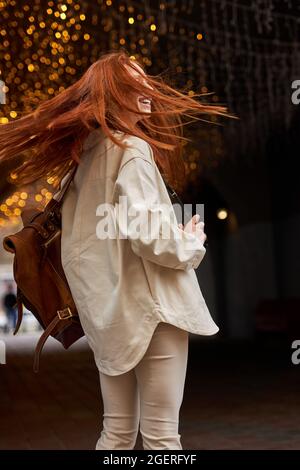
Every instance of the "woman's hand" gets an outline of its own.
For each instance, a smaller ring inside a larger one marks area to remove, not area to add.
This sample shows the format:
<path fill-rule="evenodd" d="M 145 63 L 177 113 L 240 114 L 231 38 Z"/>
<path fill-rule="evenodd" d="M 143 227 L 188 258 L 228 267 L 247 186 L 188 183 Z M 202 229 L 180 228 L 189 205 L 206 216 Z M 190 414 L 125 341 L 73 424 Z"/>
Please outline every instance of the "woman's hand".
<path fill-rule="evenodd" d="M 196 213 L 184 227 L 182 223 L 178 224 L 178 227 L 183 230 L 189 233 L 192 233 L 199 238 L 200 241 L 204 244 L 207 238 L 206 234 L 204 232 L 204 222 L 200 222 L 200 215 Z"/>

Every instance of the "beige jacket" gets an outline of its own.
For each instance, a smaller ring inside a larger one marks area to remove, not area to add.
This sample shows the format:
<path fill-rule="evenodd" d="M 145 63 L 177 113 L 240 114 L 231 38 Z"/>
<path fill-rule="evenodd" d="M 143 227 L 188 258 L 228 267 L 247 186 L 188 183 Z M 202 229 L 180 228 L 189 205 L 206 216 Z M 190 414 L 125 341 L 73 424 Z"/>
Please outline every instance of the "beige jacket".
<path fill-rule="evenodd" d="M 136 237 L 133 229 L 127 229 L 127 239 L 121 229 L 118 236 L 105 238 L 99 236 L 99 221 L 101 221 L 99 205 L 106 203 L 115 208 L 120 196 L 126 196 L 128 206 L 141 207 L 141 220 L 145 222 L 152 210 L 150 203 L 165 204 L 175 213 L 162 177 L 153 157 L 151 146 L 140 138 L 115 131 L 115 136 L 122 138 L 132 146 L 125 152 L 104 135 L 100 128 L 91 132 L 85 142 L 80 164 L 63 202 L 62 211 L 62 236 L 61 241 L 62 263 L 89 345 L 93 351 L 96 364 L 100 371 L 109 375 L 116 375 L 127 372 L 139 362 L 146 351 L 155 328 L 159 322 L 167 322 L 194 334 L 213 335 L 219 331 L 211 316 L 201 292 L 194 269 L 198 267 L 205 254 L 205 249 L 197 237 L 180 229 L 176 220 L 170 221 L 171 235 L 168 239 L 160 238 L 162 223 L 158 224 L 150 237 L 142 233 Z M 117 227 L 122 225 L 117 218 Z"/>

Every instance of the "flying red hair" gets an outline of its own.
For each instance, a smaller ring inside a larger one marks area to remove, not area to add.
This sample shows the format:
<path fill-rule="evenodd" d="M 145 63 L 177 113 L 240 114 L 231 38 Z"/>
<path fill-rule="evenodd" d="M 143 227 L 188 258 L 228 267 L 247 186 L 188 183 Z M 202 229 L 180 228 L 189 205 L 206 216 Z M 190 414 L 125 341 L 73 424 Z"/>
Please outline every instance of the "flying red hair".
<path fill-rule="evenodd" d="M 189 140 L 183 137 L 183 124 L 182 117 L 198 114 L 229 116 L 226 107 L 200 103 L 195 98 L 201 94 L 190 96 L 170 86 L 159 76 L 146 75 L 147 82 L 153 89 L 146 87 L 142 81 L 133 79 L 126 66 L 134 67 L 135 72 L 140 73 L 127 51 L 122 50 L 105 53 L 89 67 L 79 80 L 52 98 L 43 102 L 33 111 L 16 120 L 11 121 L 0 126 L 0 161 L 12 159 L 18 155 L 24 156 L 24 162 L 13 171 L 18 177 L 11 183 L 18 184 L 27 184 L 47 176 L 63 177 L 73 164 L 79 163 L 83 144 L 90 131 L 100 126 L 106 135 L 117 145 L 126 149 L 126 145 L 115 139 L 111 131 L 115 129 L 140 137 L 151 145 L 156 163 L 169 183 L 179 190 L 184 182 L 186 174 L 182 151 L 181 140 Z M 146 94 L 152 99 L 151 114 L 141 112 L 135 107 L 132 93 Z M 131 124 L 129 119 L 121 122 L 118 116 L 118 108 L 147 116 L 141 119 L 135 126 Z M 137 62 L 143 71 L 143 66 Z"/>

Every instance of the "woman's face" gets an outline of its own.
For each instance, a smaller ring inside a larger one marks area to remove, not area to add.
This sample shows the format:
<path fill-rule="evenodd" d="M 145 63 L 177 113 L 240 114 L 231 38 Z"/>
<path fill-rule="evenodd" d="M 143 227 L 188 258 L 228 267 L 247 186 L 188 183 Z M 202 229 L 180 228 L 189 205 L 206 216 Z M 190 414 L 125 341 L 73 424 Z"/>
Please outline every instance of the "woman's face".
<path fill-rule="evenodd" d="M 151 112 L 151 98 L 137 94 L 134 94 L 133 98 L 135 101 L 139 110 L 143 112 L 149 113 L 150 116 Z M 141 67 L 137 64 L 138 63 L 133 62 L 134 67 L 138 69 L 142 75 L 142 76 L 137 72 L 136 72 L 129 67 L 128 68 L 129 71 L 132 76 L 140 81 L 143 82 L 144 86 L 149 87 L 147 88 L 154 89 L 147 83 L 147 79 L 145 74 Z M 132 113 L 135 117 L 135 122 L 148 116 L 144 116 Z M 145 77 L 145 79 L 142 78 Z"/>

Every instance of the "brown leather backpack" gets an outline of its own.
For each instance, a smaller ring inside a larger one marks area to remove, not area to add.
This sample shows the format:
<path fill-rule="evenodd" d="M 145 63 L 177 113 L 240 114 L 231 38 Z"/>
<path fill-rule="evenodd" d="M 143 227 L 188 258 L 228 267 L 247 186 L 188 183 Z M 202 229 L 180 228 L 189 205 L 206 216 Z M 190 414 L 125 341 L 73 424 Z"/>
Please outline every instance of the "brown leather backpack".
<path fill-rule="evenodd" d="M 22 321 L 23 311 L 23 304 L 30 310 L 44 330 L 38 342 L 35 350 L 33 371 L 38 373 L 39 367 L 39 357 L 45 342 L 50 335 L 56 339 L 67 349 L 84 334 L 77 311 L 61 262 L 61 207 L 63 198 L 75 174 L 78 165 L 75 164 L 58 195 L 51 199 L 43 211 L 36 209 L 26 209 L 22 213 L 23 228 L 17 233 L 4 237 L 3 242 L 4 249 L 14 254 L 13 271 L 15 281 L 17 285 L 17 296 L 18 318 L 14 334 L 16 334 Z"/>

